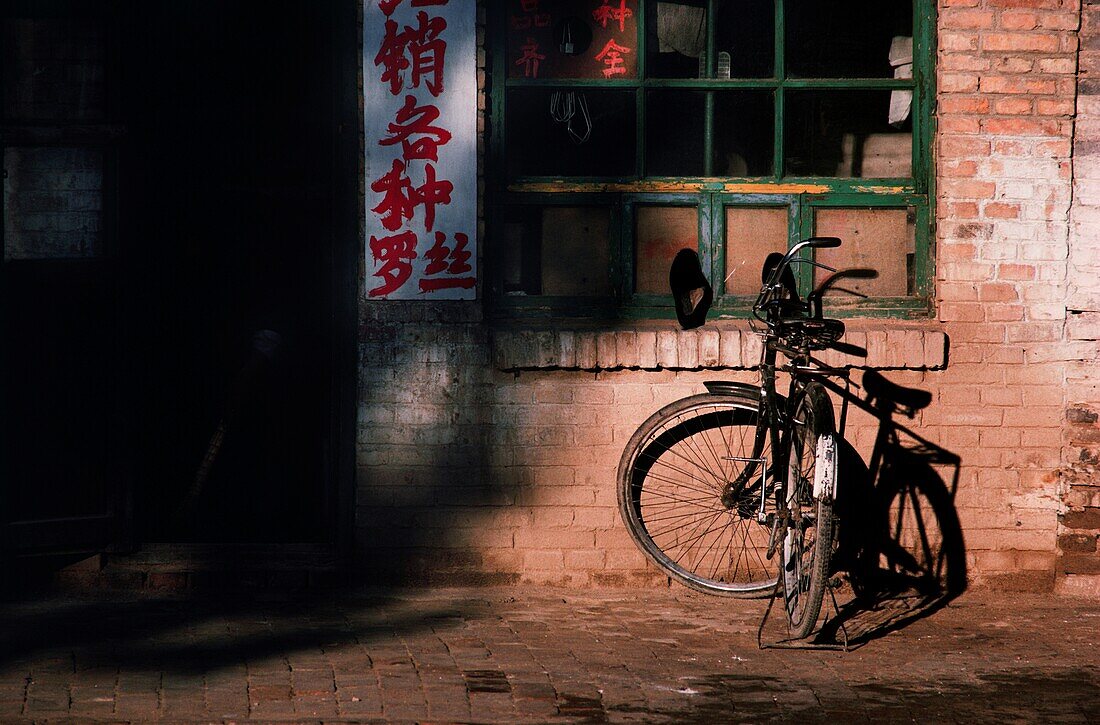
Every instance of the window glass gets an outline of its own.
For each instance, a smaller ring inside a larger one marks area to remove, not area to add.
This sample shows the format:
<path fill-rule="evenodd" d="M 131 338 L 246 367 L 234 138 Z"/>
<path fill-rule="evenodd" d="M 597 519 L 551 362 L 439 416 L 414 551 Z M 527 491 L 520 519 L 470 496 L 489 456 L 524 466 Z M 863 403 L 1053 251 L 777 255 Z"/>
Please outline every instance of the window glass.
<path fill-rule="evenodd" d="M 705 94 L 700 92 L 667 90 L 646 93 L 646 173 L 651 176 L 700 176 L 704 174 L 705 139 L 704 134 L 705 112 Z"/>
<path fill-rule="evenodd" d="M 769 91 L 722 91 L 714 94 L 715 119 L 713 132 L 712 165 L 712 176 L 745 177 L 767 176 L 773 174 L 774 142 L 773 93 Z"/>
<path fill-rule="evenodd" d="M 101 27 L 91 20 L 76 18 L 32 18 L 28 19 L 7 19 L 0 22 L 0 62 L 2 66 L 3 114 L 7 119 L 44 121 L 86 121 L 103 119 L 106 108 L 105 68 L 105 44 Z"/>
<path fill-rule="evenodd" d="M 714 78 L 765 78 L 774 76 L 774 30 L 775 8 L 773 0 L 717 0 L 716 5 L 716 57 Z"/>
<path fill-rule="evenodd" d="M 656 2 L 656 21 L 649 23 L 647 38 L 647 76 L 654 78 L 706 78 L 707 13 L 705 3 L 689 2 Z"/>
<path fill-rule="evenodd" d="M 788 76 L 811 78 L 875 78 L 894 77 L 902 40 L 895 42 L 895 38 L 913 38 L 913 0 L 847 0 L 841 3 L 812 0 L 785 0 L 786 67 Z M 912 55 L 910 43 L 908 57 Z"/>
<path fill-rule="evenodd" d="M 7 175 L 3 184 L 4 260 L 90 258 L 103 255 L 103 208 L 104 154 L 100 149 L 52 147 L 6 147 L 3 154 L 3 167 Z"/>
<path fill-rule="evenodd" d="M 656 206 L 638 206 L 635 211 L 635 292 L 666 295 L 669 291 L 668 280 L 669 270 L 676 253 L 685 248 L 698 250 L 698 213 L 696 207 Z"/>
<path fill-rule="evenodd" d="M 520 88 L 509 91 L 507 100 L 506 129 L 508 144 L 505 154 L 510 176 L 633 176 L 635 172 L 635 156 L 636 112 L 633 92 L 584 88 L 566 89 Z"/>
<path fill-rule="evenodd" d="M 788 225 L 789 207 L 749 207 L 727 206 L 725 210 L 725 293 L 736 295 L 757 295 L 761 286 L 761 272 L 764 261 L 770 252 L 787 250 L 788 244 Z"/>
<path fill-rule="evenodd" d="M 915 294 L 915 211 L 911 208 L 820 208 L 815 211 L 815 234 L 819 236 L 835 236 L 843 239 L 843 244 L 836 248 L 815 250 L 816 260 L 839 270 L 875 270 L 877 277 L 839 277 L 836 290 L 826 294 L 837 299 L 854 299 L 839 288 L 843 288 L 871 297 L 906 296 Z M 831 274 L 827 270 L 815 269 L 816 285 Z"/>
<path fill-rule="evenodd" d="M 892 92 L 888 90 L 861 90 L 855 91 L 822 90 L 818 91 L 791 91 L 786 94 L 786 143 L 785 152 L 786 172 L 788 176 L 818 176 L 848 178 L 877 178 L 910 177 L 912 173 L 912 134 L 909 116 L 895 125 L 890 123 Z"/>

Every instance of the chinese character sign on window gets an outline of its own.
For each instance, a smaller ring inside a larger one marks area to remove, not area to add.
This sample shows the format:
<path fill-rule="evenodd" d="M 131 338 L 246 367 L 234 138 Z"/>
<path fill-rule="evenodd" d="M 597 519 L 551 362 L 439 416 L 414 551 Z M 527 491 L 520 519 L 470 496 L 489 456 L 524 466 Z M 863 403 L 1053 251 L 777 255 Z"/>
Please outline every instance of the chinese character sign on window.
<path fill-rule="evenodd" d="M 373 299 L 475 299 L 476 290 L 476 212 L 477 204 L 475 3 L 464 0 L 364 0 L 364 120 L 366 152 L 366 294 Z"/>

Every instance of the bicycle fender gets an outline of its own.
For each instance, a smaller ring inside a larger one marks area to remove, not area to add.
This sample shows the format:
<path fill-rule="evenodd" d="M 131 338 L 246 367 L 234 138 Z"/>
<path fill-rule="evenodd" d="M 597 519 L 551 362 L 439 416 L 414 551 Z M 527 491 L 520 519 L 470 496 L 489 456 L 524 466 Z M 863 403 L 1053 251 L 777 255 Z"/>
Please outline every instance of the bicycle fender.
<path fill-rule="evenodd" d="M 818 437 L 816 456 L 816 465 L 814 474 L 813 491 L 814 498 L 831 502 L 836 499 L 837 473 L 838 467 L 838 448 L 835 433 L 825 433 Z"/>
<path fill-rule="evenodd" d="M 739 392 L 747 394 L 755 398 L 759 399 L 761 395 L 761 389 L 758 385 L 729 381 L 705 381 L 704 384 L 709 393 L 716 395 L 726 395 Z"/>

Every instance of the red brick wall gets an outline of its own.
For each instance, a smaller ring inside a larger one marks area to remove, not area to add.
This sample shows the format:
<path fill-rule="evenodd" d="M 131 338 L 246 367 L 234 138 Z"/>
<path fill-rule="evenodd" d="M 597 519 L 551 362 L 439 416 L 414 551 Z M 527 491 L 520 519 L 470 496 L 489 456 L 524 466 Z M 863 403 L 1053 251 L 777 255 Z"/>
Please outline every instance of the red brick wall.
<path fill-rule="evenodd" d="M 1084 91 L 1077 106 L 1078 29 L 1082 11 L 1076 0 L 943 0 L 939 9 L 936 229 L 936 317 L 917 327 L 949 336 L 947 367 L 900 359 L 887 378 L 933 392 L 936 400 L 911 423 L 915 431 L 961 457 L 955 505 L 964 531 L 969 575 L 979 585 L 1020 589 L 1089 591 L 1085 571 L 1064 572 L 1094 566 L 1099 495 L 1096 488 L 1097 419 L 1095 318 L 1100 291 L 1094 225 L 1100 225 L 1100 209 L 1085 200 L 1100 198 L 1088 188 L 1085 155 L 1100 152 L 1081 139 L 1091 107 Z M 501 370 L 491 344 L 500 331 L 483 321 L 480 304 L 426 305 L 362 301 L 357 523 L 359 548 L 366 571 L 421 581 L 535 581 L 582 586 L 663 582 L 629 540 L 615 511 L 615 470 L 624 444 L 638 425 L 662 404 L 701 390 L 705 378 L 752 379 L 748 371 L 554 370 L 511 372 Z M 877 429 L 871 417 L 853 412 L 847 435 L 866 459 Z M 890 321 L 877 321 L 866 340 L 895 340 Z M 1087 43 L 1082 57 L 1082 89 L 1087 88 Z M 1074 108 L 1081 114 L 1075 143 Z"/>

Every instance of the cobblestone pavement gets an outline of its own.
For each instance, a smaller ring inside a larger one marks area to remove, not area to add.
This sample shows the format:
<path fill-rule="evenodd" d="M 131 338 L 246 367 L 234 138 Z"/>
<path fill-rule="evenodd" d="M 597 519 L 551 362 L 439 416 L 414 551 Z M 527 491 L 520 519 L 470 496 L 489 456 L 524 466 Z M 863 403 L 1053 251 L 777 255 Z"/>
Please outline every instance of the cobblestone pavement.
<path fill-rule="evenodd" d="M 146 722 L 270 720 L 326 722 L 369 721 L 486 722 L 885 722 L 1099 722 L 1100 716 L 1100 602 L 969 592 L 940 610 L 890 631 L 898 601 L 849 622 L 859 647 L 851 652 L 757 649 L 756 630 L 765 602 L 719 599 L 678 589 L 654 591 L 592 591 L 490 588 L 342 593 L 304 600 L 129 599 L 124 601 L 82 600 L 10 603 L 0 606 L 0 721 Z"/>

